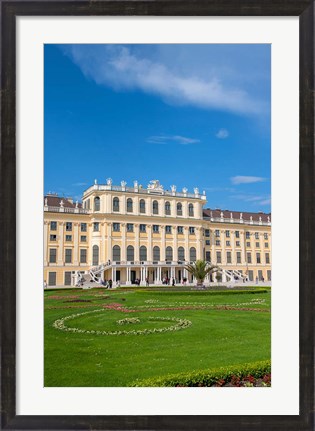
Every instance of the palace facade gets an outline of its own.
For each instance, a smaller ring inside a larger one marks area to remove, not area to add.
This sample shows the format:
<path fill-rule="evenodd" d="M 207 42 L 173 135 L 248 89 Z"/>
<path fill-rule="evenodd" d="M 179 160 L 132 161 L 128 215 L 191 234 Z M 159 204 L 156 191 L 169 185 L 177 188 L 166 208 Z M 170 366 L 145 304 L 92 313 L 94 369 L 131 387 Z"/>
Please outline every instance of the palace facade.
<path fill-rule="evenodd" d="M 247 281 L 252 282 L 271 282 L 271 215 L 264 213 L 251 213 L 205 208 L 207 196 L 196 188 L 192 194 L 185 188 L 179 193 L 173 185 L 168 191 L 155 179 L 145 189 L 135 181 L 133 187 L 127 187 L 123 180 L 119 187 L 112 184 L 109 178 L 104 186 L 96 183 L 83 192 L 82 204 L 53 194 L 47 194 L 44 198 L 44 278 L 48 286 L 75 286 L 80 282 L 86 285 L 111 279 L 114 285 L 132 285 L 138 278 L 142 285 L 146 283 L 161 285 L 166 278 L 181 284 L 186 277 L 188 283 L 194 282 L 184 266 L 199 259 L 204 259 L 221 267 L 220 276 L 223 282 Z M 216 274 L 207 278 L 206 283 L 216 282 Z"/>

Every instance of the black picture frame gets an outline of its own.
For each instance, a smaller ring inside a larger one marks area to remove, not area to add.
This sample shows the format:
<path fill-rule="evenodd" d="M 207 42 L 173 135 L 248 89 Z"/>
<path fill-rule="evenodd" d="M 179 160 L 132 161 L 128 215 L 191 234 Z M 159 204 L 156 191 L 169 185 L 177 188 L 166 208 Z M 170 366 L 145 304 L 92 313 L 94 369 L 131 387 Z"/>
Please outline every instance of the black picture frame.
<path fill-rule="evenodd" d="M 1 429 L 49 430 L 53 429 L 108 430 L 231 430 L 255 431 L 282 430 L 314 430 L 314 298 L 315 262 L 314 247 L 315 243 L 314 206 L 315 201 L 314 138 L 314 2 L 307 0 L 200 0 L 92 1 L 0 1 L 2 25 L 1 36 L 1 128 L 0 167 L 0 277 L 1 361 Z M 70 16 L 110 15 L 179 16 L 299 16 L 300 28 L 300 223 L 299 231 L 300 237 L 300 273 L 300 415 L 290 416 L 94 416 L 16 416 L 16 374 L 16 196 L 15 87 L 16 47 L 15 20 L 17 16 Z"/>

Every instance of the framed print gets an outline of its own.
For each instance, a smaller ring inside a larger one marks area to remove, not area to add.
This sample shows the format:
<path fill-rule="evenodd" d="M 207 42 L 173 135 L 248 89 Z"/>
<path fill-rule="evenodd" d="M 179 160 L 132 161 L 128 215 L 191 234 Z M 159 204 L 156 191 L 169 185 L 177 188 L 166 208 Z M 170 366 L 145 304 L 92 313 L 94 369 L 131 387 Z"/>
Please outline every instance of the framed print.
<path fill-rule="evenodd" d="M 311 430 L 314 426 L 313 260 L 314 256 L 314 7 L 311 1 L 273 2 L 166 2 L 158 1 L 49 2 L 2 1 L 1 112 L 1 229 L 0 254 L 1 270 L 1 427 L 5 429 L 170 429 Z"/>

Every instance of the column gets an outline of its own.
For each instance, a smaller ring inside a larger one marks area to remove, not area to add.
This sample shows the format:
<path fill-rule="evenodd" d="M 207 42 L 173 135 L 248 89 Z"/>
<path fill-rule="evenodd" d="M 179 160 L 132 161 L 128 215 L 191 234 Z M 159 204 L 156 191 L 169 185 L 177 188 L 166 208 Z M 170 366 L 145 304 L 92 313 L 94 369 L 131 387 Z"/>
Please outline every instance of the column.
<path fill-rule="evenodd" d="M 196 227 L 197 245 L 196 249 L 197 260 L 199 259 L 203 259 L 203 249 L 202 232 L 202 228 L 200 227 Z"/>
<path fill-rule="evenodd" d="M 232 259 L 231 261 L 233 266 L 237 266 L 237 262 L 235 246 L 235 232 L 233 229 L 231 232 L 231 237 L 232 253 Z"/>
<path fill-rule="evenodd" d="M 110 259 L 112 261 L 112 227 L 112 223 L 107 223 L 107 257 L 106 261 Z"/>
<path fill-rule="evenodd" d="M 178 261 L 178 246 L 177 233 L 177 229 L 176 229 L 173 235 L 173 261 Z M 185 227 L 184 226 L 184 230 L 189 228 Z"/>
<path fill-rule="evenodd" d="M 135 230 L 135 240 L 134 259 L 135 261 L 139 261 L 139 234 L 140 236 L 139 228 L 139 224 L 135 224 L 134 226 Z"/>
<path fill-rule="evenodd" d="M 106 236 L 105 234 L 106 224 L 105 222 L 101 222 L 100 225 L 101 236 L 100 253 L 100 264 L 103 263 L 104 263 L 109 259 L 106 259 Z"/>
<path fill-rule="evenodd" d="M 127 266 L 126 271 L 126 285 L 131 285 L 131 268 Z"/>
<path fill-rule="evenodd" d="M 147 251 L 147 261 L 148 261 L 152 262 L 153 258 L 152 260 L 152 225 L 150 224 L 146 226 L 148 230 L 147 232 L 148 236 Z"/>
<path fill-rule="evenodd" d="M 59 246 L 57 251 L 58 255 L 57 262 L 58 266 L 63 266 L 63 262 L 64 244 L 64 227 L 65 223 L 64 222 L 60 222 L 59 225 L 59 243 L 58 241 Z"/>
<path fill-rule="evenodd" d="M 240 236 L 241 252 L 241 260 L 243 265 L 246 265 L 245 245 L 245 237 L 243 229 L 241 232 L 240 230 Z"/>
<path fill-rule="evenodd" d="M 73 265 L 76 266 L 79 264 L 79 240 L 78 242 L 79 236 L 79 223 L 73 223 L 74 229 L 74 240 L 73 259 Z"/>
<path fill-rule="evenodd" d="M 166 247 L 165 236 L 165 227 L 164 225 L 160 227 L 161 229 L 161 242 L 160 257 L 160 261 L 165 261 L 165 251 Z M 160 278 L 159 279 L 160 281 Z"/>
<path fill-rule="evenodd" d="M 47 266 L 48 264 L 47 252 L 48 246 L 48 239 L 49 241 L 48 232 L 48 226 L 49 222 L 48 221 L 44 221 L 44 266 Z"/>
<path fill-rule="evenodd" d="M 126 261 L 126 223 L 121 223 L 121 233 L 122 237 L 121 246 L 121 261 Z"/>
<path fill-rule="evenodd" d="M 188 261 L 189 261 L 189 255 L 190 257 L 189 250 L 189 232 L 188 227 L 185 226 L 184 229 L 184 236 L 185 246 L 184 244 L 185 252 L 185 260 Z"/>
<path fill-rule="evenodd" d="M 225 232 L 224 230 L 220 230 L 221 235 L 220 240 L 221 238 L 222 254 L 222 265 L 226 265 L 226 254 L 225 243 L 226 239 L 225 236 Z"/>

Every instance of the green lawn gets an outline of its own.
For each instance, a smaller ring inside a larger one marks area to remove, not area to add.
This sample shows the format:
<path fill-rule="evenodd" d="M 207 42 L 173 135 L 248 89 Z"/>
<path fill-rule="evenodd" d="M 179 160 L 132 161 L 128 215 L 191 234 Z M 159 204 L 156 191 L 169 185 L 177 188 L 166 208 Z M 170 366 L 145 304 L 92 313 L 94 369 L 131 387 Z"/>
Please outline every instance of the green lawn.
<path fill-rule="evenodd" d="M 270 291 L 262 291 L 254 287 L 255 293 L 240 293 L 230 290 L 225 293 L 206 291 L 168 291 L 164 288 L 159 291 L 148 291 L 148 289 L 107 291 L 103 289 L 50 291 L 45 291 L 45 386 L 112 386 L 117 387 L 128 386 L 137 379 L 142 379 L 163 376 L 174 373 L 203 370 L 270 359 L 271 336 L 270 331 Z M 180 320 L 188 320 L 192 324 L 180 330 L 142 334 L 117 335 L 117 331 L 126 331 L 161 330 L 176 326 Z M 74 332 L 57 329 L 53 326 L 54 322 L 76 314 L 83 314 L 61 322 L 68 328 L 76 328 Z M 128 318 L 138 318 L 139 322 L 119 325 L 117 321 Z"/>

